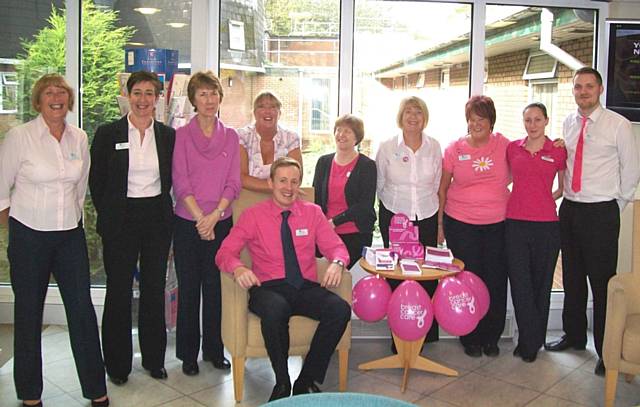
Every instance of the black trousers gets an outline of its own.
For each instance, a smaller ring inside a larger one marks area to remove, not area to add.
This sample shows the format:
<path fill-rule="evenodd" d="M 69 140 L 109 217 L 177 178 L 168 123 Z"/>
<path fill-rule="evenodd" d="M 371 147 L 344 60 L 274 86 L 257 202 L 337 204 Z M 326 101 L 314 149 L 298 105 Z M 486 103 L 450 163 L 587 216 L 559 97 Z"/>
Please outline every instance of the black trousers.
<path fill-rule="evenodd" d="M 309 351 L 306 356 L 299 378 L 307 382 L 313 381 L 323 383 L 330 359 L 351 317 L 351 310 L 349 304 L 336 294 L 322 287 L 316 283 L 305 281 L 303 287 L 299 290 L 283 281 L 276 282 L 272 281 L 259 287 L 255 286 L 249 289 L 249 310 L 258 316 L 261 320 L 261 329 L 265 344 L 276 378 L 277 383 L 285 384 L 290 383 L 287 364 L 289 345 L 289 319 L 296 314 L 318 320 L 319 324 L 313 337 Z"/>
<path fill-rule="evenodd" d="M 465 269 L 474 273 L 480 277 L 487 286 L 490 296 L 490 305 L 488 313 L 479 323 L 475 330 L 469 334 L 460 338 L 461 343 L 465 346 L 474 345 L 496 345 L 504 329 L 506 313 L 507 275 L 506 269 L 505 246 L 505 227 L 504 222 L 484 225 L 477 225 L 461 222 L 445 214 L 443 223 L 447 241 L 447 245 L 455 257 L 461 259 L 465 264 Z"/>
<path fill-rule="evenodd" d="M 580 345 L 586 343 L 587 318 L 586 309 L 588 295 L 587 288 L 588 277 L 593 297 L 594 341 L 597 353 L 601 358 L 606 313 L 607 287 L 609 279 L 616 274 L 618 253 L 618 242 L 620 226 L 620 212 L 616 200 L 597 203 L 579 203 L 564 199 L 559 211 L 560 221 L 564 295 L 563 320 L 563 328 L 567 336 L 572 342 Z"/>
<path fill-rule="evenodd" d="M 519 332 L 518 345 L 522 356 L 533 356 L 545 342 L 549 310 L 549 305 L 554 273 L 560 247 L 560 229 L 559 222 L 536 222 L 507 219 L 505 223 L 506 249 L 508 264 L 508 275 L 511 286 L 511 294 L 514 305 Z"/>
<path fill-rule="evenodd" d="M 81 225 L 74 229 L 66 231 L 35 231 L 11 217 L 9 223 L 9 240 L 7 252 L 10 268 L 10 275 L 14 298 L 14 379 L 17 397 L 22 400 L 37 400 L 41 398 L 43 388 L 41 342 L 41 334 L 44 302 L 51 273 L 55 277 L 64 305 L 68 325 L 70 341 L 83 396 L 89 399 L 96 399 L 106 394 L 104 367 L 100 346 L 96 317 L 90 295 L 90 285 L 89 264 L 84 230 Z"/>
<path fill-rule="evenodd" d="M 420 243 L 425 246 L 437 247 L 437 232 L 438 228 L 437 213 L 430 217 L 419 220 L 412 220 L 413 225 L 418 227 Z M 389 248 L 389 226 L 394 213 L 388 210 L 380 200 L 379 203 L 379 225 L 383 241 L 384 247 Z M 426 342 L 433 342 L 439 340 L 439 327 L 435 319 L 426 337 Z M 435 280 L 427 281 L 417 281 L 428 293 L 432 298 L 439 283 Z M 388 283 L 394 291 L 403 281 L 389 279 Z"/>
<path fill-rule="evenodd" d="M 213 241 L 202 240 L 197 232 L 196 222 L 183 219 L 175 215 L 174 243 L 173 248 L 179 292 L 176 339 L 176 357 L 184 361 L 192 363 L 197 361 L 200 345 L 200 300 L 202 295 L 202 345 L 203 357 L 212 360 L 219 360 L 224 356 L 221 332 L 221 292 L 220 271 L 214 260 L 222 242 L 230 232 L 232 225 L 232 218 L 219 221 L 214 228 L 215 237 Z"/>
<path fill-rule="evenodd" d="M 166 329 L 164 311 L 164 293 L 168 253 L 171 241 L 172 225 L 166 223 L 163 215 L 161 198 L 127 199 L 127 212 L 121 232 L 113 238 L 103 239 L 103 258 L 107 280 L 102 329 L 103 348 L 106 371 L 110 376 L 125 378 L 132 370 L 132 328 L 131 305 L 133 276 L 138 262 L 140 266 L 140 293 L 138 323 L 138 333 L 143 367 L 150 370 L 163 367 L 166 347 Z"/>
<path fill-rule="evenodd" d="M 372 233 L 351 233 L 349 234 L 340 234 L 339 236 L 345 245 L 348 251 L 350 257 L 350 261 L 346 268 L 351 269 L 359 260 L 362 256 L 362 251 L 363 247 L 367 246 L 371 246 L 372 240 Z"/>

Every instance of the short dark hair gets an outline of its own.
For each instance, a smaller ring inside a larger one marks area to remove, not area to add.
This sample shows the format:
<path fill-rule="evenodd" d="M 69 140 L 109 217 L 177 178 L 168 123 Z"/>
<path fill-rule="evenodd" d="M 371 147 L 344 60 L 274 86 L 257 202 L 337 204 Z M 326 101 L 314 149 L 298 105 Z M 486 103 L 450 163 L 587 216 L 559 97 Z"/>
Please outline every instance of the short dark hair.
<path fill-rule="evenodd" d="M 482 95 L 472 96 L 468 101 L 465 106 L 465 117 L 468 122 L 472 113 L 477 115 L 490 121 L 490 126 L 492 130 L 496 121 L 496 113 L 495 106 L 493 101 L 490 97 Z"/>
<path fill-rule="evenodd" d="M 339 117 L 336 121 L 334 125 L 334 134 L 336 129 L 340 126 L 346 126 L 350 128 L 353 132 L 355 136 L 356 141 L 356 145 L 360 144 L 364 137 L 364 124 L 362 120 L 356 116 L 350 114 L 346 114 Z"/>
<path fill-rule="evenodd" d="M 299 162 L 293 158 L 287 156 L 283 156 L 275 160 L 272 164 L 270 170 L 270 180 L 274 181 L 275 174 L 277 169 L 283 167 L 292 167 L 292 166 L 297 168 L 300 174 L 300 180 L 302 180 L 302 171 L 301 166 Z"/>
<path fill-rule="evenodd" d="M 522 113 L 524 114 L 528 109 L 533 108 L 537 108 L 541 110 L 545 119 L 548 118 L 547 110 L 546 106 L 542 103 L 538 102 L 534 102 L 529 104 L 523 109 Z"/>
<path fill-rule="evenodd" d="M 190 78 L 187 88 L 188 99 L 194 107 L 194 111 L 198 111 L 195 105 L 195 96 L 198 89 L 210 89 L 216 91 L 220 98 L 220 103 L 222 100 L 224 95 L 221 83 L 218 77 L 211 71 L 199 71 Z"/>
<path fill-rule="evenodd" d="M 601 87 L 603 84 L 603 80 L 601 74 L 595 69 L 591 67 L 584 67 L 575 71 L 575 72 L 573 76 L 574 81 L 575 79 L 578 75 L 585 74 L 591 74 L 595 76 L 597 82 Z"/>
<path fill-rule="evenodd" d="M 153 72 L 143 71 L 138 71 L 131 74 L 127 81 L 127 90 L 128 94 L 131 94 L 132 88 L 137 84 L 143 82 L 149 82 L 153 84 L 155 89 L 155 95 L 157 96 L 161 93 L 162 89 L 162 84 L 158 78 L 157 74 Z"/>

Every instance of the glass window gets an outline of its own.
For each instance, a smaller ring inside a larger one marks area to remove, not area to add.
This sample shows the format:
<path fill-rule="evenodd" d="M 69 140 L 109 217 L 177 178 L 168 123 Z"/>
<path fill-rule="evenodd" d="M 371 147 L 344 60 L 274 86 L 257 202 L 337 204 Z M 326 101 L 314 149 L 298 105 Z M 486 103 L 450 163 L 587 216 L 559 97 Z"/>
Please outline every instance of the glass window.
<path fill-rule="evenodd" d="M 30 99 L 32 85 L 42 74 L 54 72 L 65 74 L 65 37 L 66 33 L 64 1 L 28 2 L 17 0 L 4 1 L 0 15 L 0 86 L 0 144 L 8 130 L 33 118 L 38 114 L 31 109 Z M 7 229 L 0 226 L 0 284 L 9 282 L 9 267 L 6 255 L 7 241 Z"/>
<path fill-rule="evenodd" d="M 334 150 L 332 134 L 333 124 L 337 114 L 338 94 L 339 0 L 267 0 L 263 1 L 222 0 L 220 18 L 220 71 L 225 95 L 220 115 L 225 124 L 237 129 L 253 123 L 252 101 L 256 94 L 263 90 L 271 90 L 281 99 L 282 105 L 279 125 L 297 132 L 301 136 L 304 167 L 303 185 L 311 185 L 317 159 L 321 155 Z"/>
<path fill-rule="evenodd" d="M 369 0 L 356 0 L 355 5 L 353 104 L 352 111 L 363 118 L 366 130 L 365 149 L 371 143 L 368 152 L 373 157 L 379 143 L 397 133 L 396 115 L 400 100 L 407 96 L 415 95 L 425 99 L 430 113 L 426 132 L 438 140 L 443 148 L 452 140 L 463 135 L 466 130 L 464 115 L 464 104 L 468 98 L 470 75 L 469 65 L 471 20 L 472 7 L 468 4 L 400 1 L 396 2 L 384 2 Z"/>
<path fill-rule="evenodd" d="M 157 72 L 166 87 L 156 109 L 156 119 L 166 122 L 167 102 L 165 95 L 174 73 L 181 72 L 190 73 L 191 1 L 159 0 L 147 3 L 153 7 L 141 7 L 139 1 L 130 0 L 116 1 L 86 1 L 82 2 L 83 29 L 82 114 L 82 125 L 91 142 L 98 126 L 117 119 L 125 112 L 118 103 L 126 94 L 127 73 L 142 69 Z M 105 281 L 101 251 L 101 241 L 95 230 L 96 218 L 95 209 L 89 196 L 85 206 L 85 225 L 93 285 L 103 285 Z"/>
<path fill-rule="evenodd" d="M 331 132 L 331 121 L 336 115 L 331 113 L 330 98 L 330 79 L 316 78 L 311 78 L 311 128 L 312 132 Z"/>
<path fill-rule="evenodd" d="M 489 67 L 484 93 L 493 98 L 498 113 L 495 128 L 509 138 L 516 139 L 524 137 L 525 133 L 522 123 L 522 110 L 529 102 L 542 102 L 547 106 L 550 121 L 546 134 L 552 138 L 561 137 L 562 123 L 567 114 L 576 109 L 572 94 L 572 72 L 582 66 L 592 66 L 597 15 L 596 10 L 563 8 L 519 7 L 495 5 L 487 5 L 487 13 L 485 50 Z M 553 289 L 562 289 L 560 257 L 554 278 Z"/>

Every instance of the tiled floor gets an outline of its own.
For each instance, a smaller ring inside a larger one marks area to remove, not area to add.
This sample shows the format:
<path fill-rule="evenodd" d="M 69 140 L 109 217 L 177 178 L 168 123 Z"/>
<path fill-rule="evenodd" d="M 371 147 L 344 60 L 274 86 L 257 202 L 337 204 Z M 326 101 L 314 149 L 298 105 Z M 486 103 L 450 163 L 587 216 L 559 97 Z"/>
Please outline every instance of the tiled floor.
<path fill-rule="evenodd" d="M 595 358 L 592 344 L 583 352 L 550 353 L 542 351 L 534 364 L 527 364 L 512 356 L 513 343 L 509 340 L 501 343 L 501 355 L 496 358 L 472 358 L 465 356 L 457 340 L 445 340 L 425 346 L 424 355 L 458 370 L 461 376 L 454 378 L 420 372 L 411 372 L 406 392 L 402 393 L 399 387 L 402 377 L 401 371 L 397 369 L 362 372 L 356 367 L 361 363 L 389 353 L 389 340 L 353 340 L 351 353 L 348 390 L 354 392 L 373 393 L 404 400 L 420 406 L 446 407 L 457 406 L 537 406 L 603 406 L 604 379 L 594 375 Z M 235 406 L 231 372 L 219 372 L 208 363 L 200 362 L 200 375 L 188 378 L 181 371 L 181 364 L 174 356 L 175 336 L 170 334 L 166 362 L 169 378 L 163 381 L 150 378 L 141 367 L 139 356 L 134 360 L 134 371 L 125 386 L 116 386 L 108 382 L 109 395 L 113 406 L 165 406 L 178 407 L 201 406 Z M 88 401 L 82 398 L 65 327 L 48 326 L 43 333 L 43 357 L 45 382 L 43 398 L 45 407 L 65 406 L 88 406 Z M 256 406 L 265 403 L 275 382 L 267 359 L 250 359 L 246 365 L 244 401 L 237 406 Z M 21 405 L 16 399 L 12 376 L 12 360 L 0 367 L 0 406 L 15 407 Z M 640 378 L 628 384 L 621 378 L 618 385 L 616 406 L 634 406 L 640 404 Z M 325 391 L 337 391 L 337 361 L 333 360 L 325 382 L 321 387 Z M 301 358 L 290 358 L 290 375 L 295 378 L 300 369 Z M 3 336 L 10 335 L 11 329 L 0 329 L 0 344 Z"/>

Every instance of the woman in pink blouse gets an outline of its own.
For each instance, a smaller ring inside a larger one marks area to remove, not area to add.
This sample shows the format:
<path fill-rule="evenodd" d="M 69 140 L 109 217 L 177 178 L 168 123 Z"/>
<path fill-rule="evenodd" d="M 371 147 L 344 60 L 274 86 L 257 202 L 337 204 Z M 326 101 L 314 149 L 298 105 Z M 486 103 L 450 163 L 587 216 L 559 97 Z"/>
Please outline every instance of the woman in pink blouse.
<path fill-rule="evenodd" d="M 466 269 L 478 275 L 488 287 L 491 300 L 489 311 L 473 332 L 460 338 L 466 354 L 473 357 L 480 357 L 483 352 L 488 356 L 495 356 L 499 354 L 498 341 L 505 325 L 507 280 L 505 254 L 504 223 L 507 203 L 509 196 L 508 186 L 510 178 L 505 151 L 510 140 L 493 130 L 496 119 L 496 111 L 492 99 L 486 96 L 474 96 L 466 103 L 465 114 L 468 125 L 468 134 L 451 143 L 445 150 L 439 195 L 440 201 L 438 231 L 438 239 L 441 243 L 446 236 L 447 244 L 454 256 L 465 262 Z"/>
<path fill-rule="evenodd" d="M 225 126 L 217 116 L 223 93 L 221 82 L 211 71 L 194 73 L 188 84 L 188 96 L 197 114 L 188 124 L 177 131 L 173 162 L 173 186 L 176 199 L 174 239 L 174 255 L 179 288 L 178 314 L 176 338 L 176 356 L 183 361 L 182 370 L 187 375 L 199 374 L 198 359 L 201 335 L 200 328 L 200 298 L 202 293 L 202 359 L 210 362 L 218 369 L 230 369 L 230 364 L 224 355 L 221 334 L 221 303 L 220 272 L 214 260 L 221 243 L 229 233 L 232 226 L 231 202 L 238 197 L 240 188 L 240 166 L 238 136 L 235 130 Z"/>

